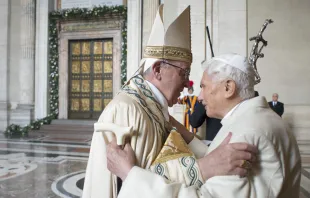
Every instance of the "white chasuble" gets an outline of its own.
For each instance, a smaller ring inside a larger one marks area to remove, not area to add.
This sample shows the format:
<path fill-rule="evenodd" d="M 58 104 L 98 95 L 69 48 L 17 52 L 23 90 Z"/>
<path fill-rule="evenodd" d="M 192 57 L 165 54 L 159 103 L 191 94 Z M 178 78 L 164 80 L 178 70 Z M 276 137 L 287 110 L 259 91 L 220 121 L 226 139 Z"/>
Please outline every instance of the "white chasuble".
<path fill-rule="evenodd" d="M 100 123 L 113 123 L 120 126 L 129 127 L 133 127 L 134 133 L 130 141 L 132 147 L 136 156 L 136 165 L 145 169 L 149 169 L 152 163 L 159 153 L 171 129 L 171 125 L 167 122 L 166 122 L 159 103 L 155 100 L 154 95 L 145 81 L 142 77 L 139 75 L 132 78 L 129 85 L 124 86 L 115 98 L 107 106 L 102 113 L 98 121 Z M 104 134 L 100 132 L 95 132 L 93 135 L 85 178 L 83 193 L 83 198 L 95 198 L 99 197 L 108 198 L 117 198 L 117 188 L 116 177 L 111 174 L 107 169 L 106 154 L 106 143 Z"/>

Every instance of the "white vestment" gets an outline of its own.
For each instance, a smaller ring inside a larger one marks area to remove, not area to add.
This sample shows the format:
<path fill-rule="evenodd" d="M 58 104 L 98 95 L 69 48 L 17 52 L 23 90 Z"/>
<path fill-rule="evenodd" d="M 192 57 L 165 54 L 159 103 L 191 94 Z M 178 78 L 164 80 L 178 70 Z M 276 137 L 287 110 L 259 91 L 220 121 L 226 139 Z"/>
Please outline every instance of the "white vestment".
<path fill-rule="evenodd" d="M 272 111 L 269 107 L 265 97 L 255 97 L 238 106 L 227 116 L 222 121 L 223 126 L 209 147 L 208 153 L 218 147 L 228 134 L 229 132 L 233 132 L 231 142 L 245 142 L 257 146 L 259 150 L 258 160 L 257 164 L 254 164 L 250 173 L 247 177 L 241 178 L 238 176 L 216 176 L 208 179 L 200 189 L 195 186 L 188 186 L 181 182 L 171 182 L 161 176 L 155 174 L 137 167 L 134 167 L 129 173 L 120 191 L 119 198 L 173 198 L 177 197 L 182 198 L 256 198 L 271 198 L 275 197 L 286 198 L 292 198 L 299 197 L 299 193 L 301 172 L 301 159 L 297 143 L 295 138 L 281 118 Z M 197 158 L 202 156 L 206 148 L 196 138 L 190 143 L 190 147 L 194 152 Z M 197 157 L 197 151 L 201 153 Z"/>
<path fill-rule="evenodd" d="M 120 126 L 127 127 L 133 127 L 134 133 L 130 141 L 131 146 L 135 152 L 137 166 L 148 169 L 159 153 L 166 139 L 171 128 L 165 119 L 162 109 L 162 107 L 156 100 L 155 96 L 146 82 L 140 75 L 132 78 L 129 85 L 122 88 L 120 92 L 109 104 L 102 113 L 98 121 L 101 123 L 113 123 Z M 85 178 L 83 193 L 83 198 L 117 198 L 117 186 L 116 177 L 107 169 L 106 148 L 106 138 L 104 134 L 100 132 L 94 132 L 91 145 L 90 152 Z"/>

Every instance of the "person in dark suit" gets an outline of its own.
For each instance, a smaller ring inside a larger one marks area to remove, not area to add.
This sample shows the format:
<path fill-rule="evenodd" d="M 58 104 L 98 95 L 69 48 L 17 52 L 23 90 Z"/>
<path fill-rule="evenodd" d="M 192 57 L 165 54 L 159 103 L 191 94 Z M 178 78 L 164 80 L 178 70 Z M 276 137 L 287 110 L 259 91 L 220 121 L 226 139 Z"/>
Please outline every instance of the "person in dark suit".
<path fill-rule="evenodd" d="M 254 93 L 255 93 L 255 97 L 259 96 L 259 94 L 256 90 Z"/>
<path fill-rule="evenodd" d="M 282 116 L 284 112 L 284 104 L 278 101 L 278 97 L 279 97 L 277 93 L 274 93 L 272 97 L 272 101 L 268 102 L 269 105 L 271 109 L 281 117 L 282 117 Z"/>
<path fill-rule="evenodd" d="M 200 127 L 206 120 L 206 140 L 212 141 L 222 126 L 221 121 L 220 119 L 212 118 L 211 118 L 206 115 L 206 111 L 204 105 L 200 102 L 198 102 L 194 112 L 190 115 L 190 123 L 192 127 L 196 128 Z"/>

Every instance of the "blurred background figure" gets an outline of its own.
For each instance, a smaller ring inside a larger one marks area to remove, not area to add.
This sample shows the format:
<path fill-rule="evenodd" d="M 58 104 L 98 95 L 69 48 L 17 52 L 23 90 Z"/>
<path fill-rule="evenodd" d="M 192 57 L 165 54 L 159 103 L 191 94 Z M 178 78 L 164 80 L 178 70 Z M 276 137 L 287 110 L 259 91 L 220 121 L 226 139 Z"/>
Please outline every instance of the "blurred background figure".
<path fill-rule="evenodd" d="M 259 94 L 256 90 L 255 93 L 255 97 L 259 96 Z"/>
<path fill-rule="evenodd" d="M 282 116 L 284 112 L 284 104 L 278 101 L 279 95 L 276 93 L 275 92 L 272 96 L 272 101 L 268 102 L 271 109 L 281 117 L 282 117 Z"/>
<path fill-rule="evenodd" d="M 207 144 L 211 143 L 211 142 L 214 138 L 222 126 L 221 121 L 220 119 L 212 118 L 208 117 L 206 113 L 205 106 L 200 102 L 198 102 L 195 108 L 195 110 L 190 116 L 190 125 L 195 128 L 197 128 L 201 127 L 204 122 L 206 121 L 206 132 L 205 136 L 207 141 Z"/>
<path fill-rule="evenodd" d="M 194 90 L 193 86 L 194 84 L 194 82 L 190 80 L 189 83 L 188 92 L 189 93 L 184 96 L 180 98 L 179 99 L 178 103 L 181 104 L 186 105 L 186 108 L 184 112 L 184 119 L 183 123 L 186 128 L 191 132 L 195 134 L 197 133 L 197 127 L 192 127 L 190 124 L 190 115 L 194 112 L 196 108 L 199 103 L 198 101 L 198 97 L 193 94 Z"/>

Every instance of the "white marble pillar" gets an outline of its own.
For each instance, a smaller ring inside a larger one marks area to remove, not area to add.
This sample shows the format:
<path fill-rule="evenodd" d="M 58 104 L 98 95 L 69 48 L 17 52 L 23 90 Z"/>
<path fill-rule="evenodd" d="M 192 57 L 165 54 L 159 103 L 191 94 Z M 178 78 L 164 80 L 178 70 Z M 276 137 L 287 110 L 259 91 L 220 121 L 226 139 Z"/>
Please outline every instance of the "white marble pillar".
<path fill-rule="evenodd" d="M 48 53 L 48 22 L 49 2 L 45 0 L 37 0 L 36 9 L 36 36 L 35 67 L 35 80 L 36 84 L 35 89 L 35 119 L 39 119 L 47 116 L 48 98 L 47 99 L 48 93 Z"/>
<path fill-rule="evenodd" d="M 211 13 L 212 25 L 211 31 L 212 37 L 214 54 L 215 56 L 219 55 L 219 36 L 219 2 L 215 0 L 212 0 L 212 15 Z"/>
<path fill-rule="evenodd" d="M 206 60 L 204 61 L 208 61 L 212 58 L 212 54 L 210 46 L 210 42 L 214 45 L 213 33 L 214 28 L 213 27 L 213 0 L 207 0 L 206 3 L 206 14 L 205 12 L 206 18 L 206 26 L 208 26 L 210 35 L 210 41 L 209 39 L 206 31 L 206 56 L 205 54 Z M 212 45 L 213 51 L 214 53 L 214 46 L 213 47 Z"/>
<path fill-rule="evenodd" d="M 34 61 L 35 47 L 35 0 L 21 0 L 21 48 L 20 71 L 20 104 L 32 105 L 34 101 L 34 67 L 35 59 Z"/>
<path fill-rule="evenodd" d="M 143 45 L 142 50 L 144 50 L 145 46 L 146 46 L 151 32 L 152 26 L 154 22 L 159 4 L 159 1 L 157 0 L 144 0 L 143 3 L 143 35 L 142 41 L 143 39 Z"/>
<path fill-rule="evenodd" d="M 141 47 L 142 41 L 141 42 L 142 38 L 141 32 L 142 22 L 141 24 L 142 18 L 142 0 L 128 0 L 128 4 L 127 23 L 128 23 L 127 30 L 127 79 L 129 79 L 139 67 L 139 63 L 141 59 L 142 45 Z"/>
<path fill-rule="evenodd" d="M 217 1 L 218 11 L 218 54 L 215 55 L 233 52 L 238 53 L 244 56 L 247 56 L 247 0 L 224 0 L 220 1 Z"/>
<path fill-rule="evenodd" d="M 9 36 L 8 31 L 9 33 L 9 0 L 1 0 L 0 5 L 0 25 L 1 29 L 0 34 L 0 131 L 4 131 L 8 124 L 8 70 L 8 48 L 9 42 L 8 44 L 9 39 L 8 36 Z"/>
<path fill-rule="evenodd" d="M 35 53 L 35 0 L 21 0 L 21 36 L 20 34 L 21 42 L 21 51 L 19 76 L 20 88 L 20 98 L 18 107 L 20 124 L 26 124 L 30 122 L 32 118 L 33 114 L 34 94 L 34 69 L 35 61 L 34 57 Z"/>

